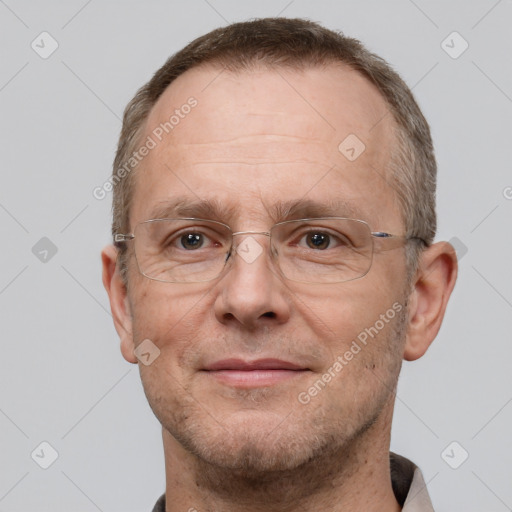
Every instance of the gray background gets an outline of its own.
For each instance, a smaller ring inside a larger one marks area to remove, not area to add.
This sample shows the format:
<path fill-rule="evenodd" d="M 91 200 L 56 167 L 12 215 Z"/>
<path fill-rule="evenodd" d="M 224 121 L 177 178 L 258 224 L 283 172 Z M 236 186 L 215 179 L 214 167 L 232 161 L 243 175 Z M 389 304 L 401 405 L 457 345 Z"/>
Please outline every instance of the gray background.
<path fill-rule="evenodd" d="M 2 334 L 0 369 L 0 511 L 149 511 L 165 486 L 160 426 L 147 404 L 136 367 L 123 360 L 101 280 L 100 249 L 109 242 L 110 197 L 96 201 L 91 192 L 108 178 L 119 131 L 122 111 L 135 92 L 171 54 L 199 35 L 232 21 L 265 16 L 307 17 L 362 40 L 368 47 L 388 60 L 411 86 L 431 125 L 439 164 L 438 209 L 440 222 L 438 240 L 454 240 L 461 256 L 459 279 L 439 336 L 423 360 L 403 365 L 392 435 L 392 449 L 413 459 L 423 470 L 436 511 L 499 512 L 512 509 L 512 400 L 511 371 L 512 255 L 511 230 L 512 206 L 511 137 L 512 133 L 511 0 L 450 1 L 398 0 L 393 2 L 276 0 L 236 2 L 232 0 L 150 1 L 44 1 L 0 0 L 0 137 L 2 144 L 0 203 L 1 240 L 0 307 Z M 49 32 L 60 47 L 45 60 L 30 46 L 43 30 Z M 47 470 L 37 465 L 51 453 L 39 444 L 46 440 L 60 455 Z M 446 37 L 456 30 L 470 46 L 456 59 L 464 41 Z M 48 245 L 47 237 L 58 249 L 54 255 Z"/>

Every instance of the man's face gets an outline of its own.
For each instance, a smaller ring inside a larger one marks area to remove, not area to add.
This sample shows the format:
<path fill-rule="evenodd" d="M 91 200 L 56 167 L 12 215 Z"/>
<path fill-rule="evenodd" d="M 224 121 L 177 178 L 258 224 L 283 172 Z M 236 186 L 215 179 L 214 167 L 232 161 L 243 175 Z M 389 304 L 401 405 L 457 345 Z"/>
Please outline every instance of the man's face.
<path fill-rule="evenodd" d="M 405 258 L 403 248 L 375 254 L 370 272 L 361 279 L 335 284 L 305 284 L 282 279 L 272 266 L 268 236 L 252 235 L 265 251 L 250 263 L 235 252 L 226 272 L 212 282 L 183 284 L 155 282 L 139 274 L 133 257 L 129 265 L 129 307 L 131 312 L 134 346 L 149 338 L 160 350 L 160 356 L 149 366 L 140 365 L 141 377 L 150 405 L 163 426 L 166 442 L 187 450 L 212 463 L 252 472 L 294 467 L 323 452 L 343 447 L 377 421 L 389 421 L 392 409 L 392 394 L 401 365 L 405 316 Z M 369 223 L 371 230 L 403 234 L 403 226 L 387 168 L 394 139 L 391 130 L 391 118 L 377 90 L 355 71 L 335 66 L 301 71 L 263 69 L 236 74 L 210 67 L 197 68 L 182 75 L 163 94 L 147 119 L 145 138 L 193 96 L 198 102 L 139 164 L 130 220 L 132 229 L 140 222 L 154 217 L 155 210 L 178 198 L 218 201 L 227 211 L 217 220 L 229 225 L 233 231 L 268 231 L 277 220 L 268 214 L 276 203 L 308 199 L 322 204 L 339 199 L 351 206 L 332 213 L 339 217 L 356 217 Z M 220 361 L 238 360 L 247 363 L 268 359 L 289 362 L 302 370 L 266 372 L 206 371 Z M 352 133 L 367 146 L 353 162 L 337 146 Z M 352 343 L 366 331 L 366 344 L 359 342 L 359 352 Z M 323 387 L 317 383 L 327 372 L 331 375 Z M 341 371 L 335 364 L 339 355 L 344 360 Z M 191 211 L 187 217 L 204 217 Z M 344 354 L 352 348 L 353 358 Z M 243 235 L 234 238 L 243 244 Z"/>

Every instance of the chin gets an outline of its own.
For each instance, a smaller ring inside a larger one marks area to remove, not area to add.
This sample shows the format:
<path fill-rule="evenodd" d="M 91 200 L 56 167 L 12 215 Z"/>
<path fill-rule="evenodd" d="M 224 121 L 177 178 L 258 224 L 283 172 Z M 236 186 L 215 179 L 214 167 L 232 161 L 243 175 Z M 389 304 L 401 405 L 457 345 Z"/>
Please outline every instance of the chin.
<path fill-rule="evenodd" d="M 321 456 L 343 442 L 343 436 L 334 436 L 331 429 L 319 426 L 316 422 L 299 417 L 292 413 L 288 416 L 274 413 L 262 413 L 257 411 L 239 413 L 226 418 L 221 426 L 213 420 L 193 422 L 187 421 L 176 430 L 171 424 L 167 430 L 187 451 L 195 456 L 201 466 L 208 466 L 212 469 L 227 470 L 233 475 L 249 479 L 260 479 L 265 476 L 270 477 L 277 472 L 291 472 L 306 463 Z"/>

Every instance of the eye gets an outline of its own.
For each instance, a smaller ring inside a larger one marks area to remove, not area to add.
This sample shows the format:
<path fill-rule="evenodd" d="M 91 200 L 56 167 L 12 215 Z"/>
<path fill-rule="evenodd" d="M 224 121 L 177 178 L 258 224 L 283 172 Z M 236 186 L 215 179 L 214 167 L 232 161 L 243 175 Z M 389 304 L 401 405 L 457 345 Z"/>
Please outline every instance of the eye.
<path fill-rule="evenodd" d="M 163 247 L 167 250 L 188 252 L 192 252 L 202 250 L 208 250 L 221 248 L 227 243 L 226 236 L 207 228 L 192 227 L 190 228 L 179 230 L 169 234 L 165 237 L 165 241 Z"/>
<path fill-rule="evenodd" d="M 341 233 L 335 235 L 326 231 L 318 230 L 311 230 L 301 236 L 298 245 L 304 247 L 304 242 L 306 247 L 315 250 L 324 250 L 338 246 L 345 246 L 349 245 L 347 238 Z"/>
<path fill-rule="evenodd" d="M 308 246 L 313 249 L 325 249 L 329 246 L 330 242 L 330 236 L 326 233 L 316 232 L 314 233 L 308 233 L 306 236 L 306 242 Z"/>
<path fill-rule="evenodd" d="M 204 245 L 206 237 L 201 233 L 197 232 L 188 232 L 180 236 L 179 242 L 181 246 L 186 249 L 190 249 L 195 250 L 202 247 Z"/>

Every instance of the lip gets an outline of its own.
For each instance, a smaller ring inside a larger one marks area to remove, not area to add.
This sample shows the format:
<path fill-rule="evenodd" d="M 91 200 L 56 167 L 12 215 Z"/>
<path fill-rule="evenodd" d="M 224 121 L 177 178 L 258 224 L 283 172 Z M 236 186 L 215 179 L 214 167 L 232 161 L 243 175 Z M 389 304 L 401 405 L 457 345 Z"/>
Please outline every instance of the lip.
<path fill-rule="evenodd" d="M 230 358 L 232 359 L 219 360 L 203 368 L 207 371 L 232 370 L 248 371 L 259 370 L 304 370 L 308 369 L 291 362 L 272 358 L 260 359 L 252 361 L 245 361 L 240 359 Z"/>
<path fill-rule="evenodd" d="M 239 359 L 225 359 L 213 363 L 207 366 L 204 370 L 206 374 L 220 382 L 235 387 L 249 388 L 252 387 L 264 387 L 269 386 L 289 380 L 305 374 L 309 369 L 290 362 L 277 359 L 261 359 L 253 361 L 246 361 Z"/>

